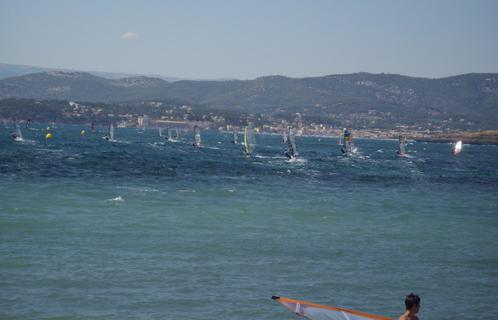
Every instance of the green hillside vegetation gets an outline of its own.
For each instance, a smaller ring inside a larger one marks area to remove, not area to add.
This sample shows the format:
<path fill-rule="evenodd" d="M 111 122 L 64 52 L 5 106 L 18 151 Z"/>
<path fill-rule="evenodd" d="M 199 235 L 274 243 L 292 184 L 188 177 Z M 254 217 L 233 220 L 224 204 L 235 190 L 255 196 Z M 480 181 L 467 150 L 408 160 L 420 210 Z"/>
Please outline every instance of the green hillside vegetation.
<path fill-rule="evenodd" d="M 118 79 L 107 79 L 86 73 L 49 72 L 32 74 L 0 80 L 0 99 L 16 98 L 20 99 L 82 101 L 90 103 L 99 103 L 128 105 L 146 101 L 181 101 L 200 110 L 213 110 L 233 114 L 245 113 L 287 118 L 300 113 L 306 123 L 348 124 L 363 128 L 387 128 L 402 125 L 425 127 L 437 126 L 454 129 L 469 130 L 496 129 L 498 121 L 498 74 L 470 74 L 438 79 L 417 78 L 398 75 L 361 73 L 296 79 L 280 76 L 270 76 L 249 80 L 207 81 L 179 81 L 171 83 L 160 79 L 140 76 Z M 149 112 L 145 106 L 142 113 Z"/>

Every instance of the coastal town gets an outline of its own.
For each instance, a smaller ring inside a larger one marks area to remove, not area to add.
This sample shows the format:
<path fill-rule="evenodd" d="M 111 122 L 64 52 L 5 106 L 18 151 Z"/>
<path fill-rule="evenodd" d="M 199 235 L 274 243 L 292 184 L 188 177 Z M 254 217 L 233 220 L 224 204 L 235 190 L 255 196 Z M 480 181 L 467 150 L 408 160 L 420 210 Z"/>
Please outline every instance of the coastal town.
<path fill-rule="evenodd" d="M 251 124 L 257 133 L 280 134 L 289 128 L 293 128 L 296 136 L 329 136 L 336 137 L 342 134 L 344 127 L 353 129 L 356 137 L 371 139 L 397 139 L 400 134 L 410 139 L 422 141 L 449 142 L 462 139 L 468 143 L 480 144 L 485 143 L 498 144 L 498 131 L 487 130 L 477 131 L 469 131 L 456 128 L 452 128 L 453 119 L 444 120 L 441 124 L 433 124 L 429 122 L 423 125 L 413 125 L 397 124 L 392 128 L 376 128 L 373 124 L 383 116 L 389 117 L 390 115 L 380 115 L 374 109 L 365 114 L 358 114 L 348 115 L 340 114 L 335 116 L 336 124 L 313 122 L 307 122 L 304 115 L 298 112 L 291 115 L 284 119 L 277 119 L 274 114 L 243 114 L 235 121 L 229 121 L 223 114 L 209 113 L 196 115 L 192 107 L 187 105 L 167 109 L 164 115 L 154 117 L 146 114 L 134 114 L 130 113 L 122 114 L 107 113 L 101 108 L 93 108 L 74 102 L 68 102 L 73 110 L 64 114 L 68 119 L 80 118 L 89 111 L 100 118 L 115 119 L 117 127 L 126 128 L 168 127 L 191 128 L 196 125 L 204 129 L 224 131 L 241 130 L 246 125 Z M 162 106 L 162 102 L 147 102 L 151 106 L 157 108 Z M 467 120 L 459 119 L 455 120 L 461 125 Z M 360 125 L 363 123 L 370 123 L 370 126 Z"/>
<path fill-rule="evenodd" d="M 131 103 L 110 104 L 92 103 L 84 103 L 73 101 L 63 101 L 5 100 L 1 103 L 8 107 L 1 108 L 0 118 L 4 123 L 29 119 L 34 122 L 49 123 L 53 122 L 86 125 L 94 124 L 104 126 L 112 122 L 117 128 L 141 128 L 174 127 L 186 130 L 196 125 L 204 129 L 224 131 L 240 130 L 250 124 L 259 134 L 280 134 L 291 127 L 297 136 L 339 136 L 345 127 L 351 129 L 355 137 L 373 139 L 397 139 L 400 134 L 413 140 L 443 142 L 462 140 L 467 143 L 486 144 L 498 144 L 498 131 L 476 129 L 475 123 L 468 119 L 436 119 L 407 123 L 390 113 L 373 110 L 362 112 L 326 114 L 320 117 L 310 117 L 306 112 L 292 112 L 283 107 L 271 109 L 265 112 L 253 112 L 197 106 L 160 101 L 142 101 Z"/>

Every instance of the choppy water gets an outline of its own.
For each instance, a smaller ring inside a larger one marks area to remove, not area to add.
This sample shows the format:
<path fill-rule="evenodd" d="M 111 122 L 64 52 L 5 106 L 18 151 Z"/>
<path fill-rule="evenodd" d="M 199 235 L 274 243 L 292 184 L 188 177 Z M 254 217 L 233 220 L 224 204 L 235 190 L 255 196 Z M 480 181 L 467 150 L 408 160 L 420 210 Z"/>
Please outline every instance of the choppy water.
<path fill-rule="evenodd" d="M 449 144 L 414 143 L 408 146 L 412 159 L 400 159 L 395 156 L 396 141 L 355 140 L 362 155 L 354 158 L 342 157 L 336 140 L 324 138 L 296 137 L 303 162 L 290 163 L 284 158 L 281 137 L 259 135 L 255 157 L 245 158 L 239 145 L 231 145 L 229 134 L 203 132 L 203 149 L 193 150 L 190 135 L 175 143 L 162 143 L 154 129 L 140 134 L 134 129 L 115 129 L 117 143 L 104 142 L 101 133 L 79 137 L 79 127 L 55 128 L 53 140 L 43 140 L 43 130 L 23 130 L 25 143 L 17 143 L 8 139 L 12 128 L 0 128 L 0 319 L 298 319 L 269 298 L 274 294 L 396 317 L 403 311 L 404 296 L 413 290 L 422 297 L 421 319 L 498 319 L 498 146 L 465 146 L 461 155 L 454 158 Z"/>

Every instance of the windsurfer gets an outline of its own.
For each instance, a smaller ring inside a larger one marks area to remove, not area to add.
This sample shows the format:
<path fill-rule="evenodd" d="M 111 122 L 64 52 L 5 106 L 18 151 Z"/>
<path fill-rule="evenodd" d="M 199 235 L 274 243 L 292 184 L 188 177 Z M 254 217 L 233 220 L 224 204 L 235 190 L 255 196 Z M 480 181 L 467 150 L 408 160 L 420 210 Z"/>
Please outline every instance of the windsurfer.
<path fill-rule="evenodd" d="M 419 311 L 420 307 L 420 297 L 413 293 L 408 294 L 405 299 L 405 303 L 406 311 L 400 316 L 399 320 L 418 320 L 418 316 L 417 315 Z"/>

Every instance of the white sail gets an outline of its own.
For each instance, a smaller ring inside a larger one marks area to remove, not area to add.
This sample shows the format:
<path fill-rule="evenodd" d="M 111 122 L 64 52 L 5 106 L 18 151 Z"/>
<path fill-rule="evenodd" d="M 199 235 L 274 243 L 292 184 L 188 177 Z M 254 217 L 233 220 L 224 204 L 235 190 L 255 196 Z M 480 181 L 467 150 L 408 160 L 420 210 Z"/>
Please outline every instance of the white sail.
<path fill-rule="evenodd" d="M 114 127 L 112 123 L 110 123 L 109 128 L 109 139 L 110 141 L 114 141 Z"/>
<path fill-rule="evenodd" d="M 178 139 L 179 137 L 179 133 L 178 129 L 172 129 L 172 136 L 174 139 Z"/>
<path fill-rule="evenodd" d="M 107 134 L 105 137 L 103 137 L 105 140 L 113 142 L 115 141 L 114 138 L 114 127 L 112 123 L 113 122 L 109 122 Z"/>
<path fill-rule="evenodd" d="M 453 148 L 453 154 L 456 155 L 460 153 L 462 149 L 462 142 L 461 140 L 456 142 Z"/>
<path fill-rule="evenodd" d="M 344 128 L 343 131 L 343 133 L 339 135 L 338 144 L 339 145 L 341 145 L 341 147 L 344 143 L 344 136 L 343 138 L 344 132 L 348 129 Z"/>
<path fill-rule="evenodd" d="M 200 129 L 197 125 L 195 126 L 194 127 L 194 141 L 193 145 L 196 147 L 201 147 L 201 140 Z"/>
<path fill-rule="evenodd" d="M 15 130 L 13 134 L 12 132 L 12 138 L 13 136 L 14 140 L 19 142 L 23 141 L 23 138 L 21 130 L 19 124 L 16 124 Z"/>
<path fill-rule="evenodd" d="M 386 317 L 353 310 L 336 307 L 317 304 L 309 302 L 303 301 L 282 297 L 273 296 L 272 298 L 280 303 L 288 309 L 298 315 L 311 320 L 391 320 L 391 318 Z"/>

